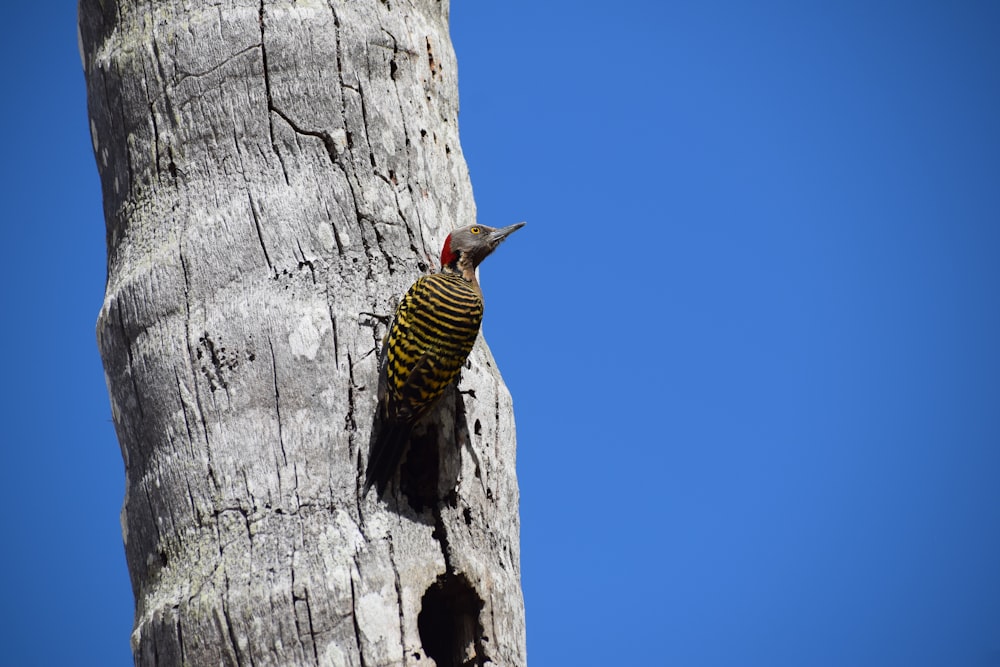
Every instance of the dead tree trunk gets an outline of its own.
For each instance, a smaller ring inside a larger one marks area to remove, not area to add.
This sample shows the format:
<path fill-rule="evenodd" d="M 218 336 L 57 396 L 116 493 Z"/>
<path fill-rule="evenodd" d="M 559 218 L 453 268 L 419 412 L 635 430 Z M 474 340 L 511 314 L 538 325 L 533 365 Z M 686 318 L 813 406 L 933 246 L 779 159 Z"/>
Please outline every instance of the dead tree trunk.
<path fill-rule="evenodd" d="M 80 0 L 80 30 L 94 149 L 102 181 L 107 229 L 108 283 L 97 331 L 127 477 L 121 525 L 137 608 L 132 643 L 138 665 L 431 665 L 525 665 L 524 618 L 520 584 L 515 444 L 511 400 L 481 339 L 456 391 L 448 394 L 436 419 L 412 440 L 423 477 L 382 499 L 358 497 L 375 405 L 378 350 L 394 300 L 423 271 L 436 268 L 438 250 L 449 230 L 475 219 L 471 187 L 458 140 L 456 63 L 448 34 L 448 0 L 224 0 L 214 4 L 177 0 Z"/>

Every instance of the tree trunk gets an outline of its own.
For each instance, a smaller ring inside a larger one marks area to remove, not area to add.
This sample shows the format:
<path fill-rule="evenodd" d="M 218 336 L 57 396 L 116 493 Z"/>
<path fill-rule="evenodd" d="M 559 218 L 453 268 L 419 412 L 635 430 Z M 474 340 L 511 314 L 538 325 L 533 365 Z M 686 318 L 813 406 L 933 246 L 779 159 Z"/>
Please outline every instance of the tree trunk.
<path fill-rule="evenodd" d="M 94 149 L 102 181 L 107 228 L 108 284 L 96 328 L 127 477 L 121 525 L 137 608 L 132 643 L 137 665 L 432 665 L 526 664 L 520 575 L 514 430 L 511 399 L 481 338 L 456 390 L 447 394 L 434 421 L 415 434 L 403 477 L 383 498 L 359 495 L 376 401 L 378 350 L 395 300 L 421 272 L 433 268 L 446 233 L 475 219 L 471 187 L 458 139 L 456 63 L 448 34 L 448 2 L 431 0 L 277 1 L 81 0 L 79 18 Z"/>

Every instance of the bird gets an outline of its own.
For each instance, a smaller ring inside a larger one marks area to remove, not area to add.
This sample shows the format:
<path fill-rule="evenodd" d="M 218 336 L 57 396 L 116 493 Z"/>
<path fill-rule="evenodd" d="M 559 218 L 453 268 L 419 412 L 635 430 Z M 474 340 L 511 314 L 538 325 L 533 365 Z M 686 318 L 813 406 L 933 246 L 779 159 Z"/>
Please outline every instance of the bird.
<path fill-rule="evenodd" d="M 451 383 L 456 380 L 475 343 L 483 317 L 483 297 L 475 269 L 510 235 L 525 225 L 524 221 L 502 228 L 473 224 L 453 231 L 446 238 L 441 251 L 441 271 L 419 277 L 403 296 L 396 309 L 381 352 L 375 430 L 369 454 L 362 497 L 366 496 L 373 485 L 382 493 L 402 461 L 411 430 L 429 412 Z"/>

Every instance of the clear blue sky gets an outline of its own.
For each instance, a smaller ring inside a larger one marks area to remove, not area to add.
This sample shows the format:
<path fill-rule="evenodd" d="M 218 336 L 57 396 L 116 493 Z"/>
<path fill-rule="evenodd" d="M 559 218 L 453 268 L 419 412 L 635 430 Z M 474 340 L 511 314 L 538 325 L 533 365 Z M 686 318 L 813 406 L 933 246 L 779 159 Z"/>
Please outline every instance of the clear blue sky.
<path fill-rule="evenodd" d="M 530 223 L 482 268 L 488 310 L 484 330 L 515 399 L 522 498 L 522 562 L 531 665 L 832 666 L 1000 666 L 1000 4 L 992 2 L 641 2 L 623 3 L 454 0 L 452 30 L 460 65 L 461 133 L 482 223 L 500 225 L 524 219 Z M 104 288 L 104 229 L 75 34 L 75 2 L 15 3 L 5 10 L 0 71 L 5 262 L 0 263 L 5 352 L 0 513 L 3 658 L 10 665 L 128 665 L 132 604 L 118 522 L 124 480 L 93 331 Z"/>

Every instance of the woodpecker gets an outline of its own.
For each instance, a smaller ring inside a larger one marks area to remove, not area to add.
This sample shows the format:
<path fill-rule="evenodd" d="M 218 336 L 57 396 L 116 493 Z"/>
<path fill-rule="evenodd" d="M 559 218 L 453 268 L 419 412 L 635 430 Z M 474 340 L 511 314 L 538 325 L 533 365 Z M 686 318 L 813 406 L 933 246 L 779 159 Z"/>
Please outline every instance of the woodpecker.
<path fill-rule="evenodd" d="M 477 338 L 483 315 L 482 293 L 476 274 L 477 266 L 510 235 L 526 223 L 522 222 L 499 229 L 478 225 L 466 226 L 451 233 L 444 242 L 441 253 L 442 272 L 423 276 L 411 286 L 397 306 L 381 355 L 376 422 L 377 433 L 371 446 L 362 498 L 374 484 L 381 495 L 401 462 L 413 426 L 428 413 L 447 388 L 458 376 Z"/>

